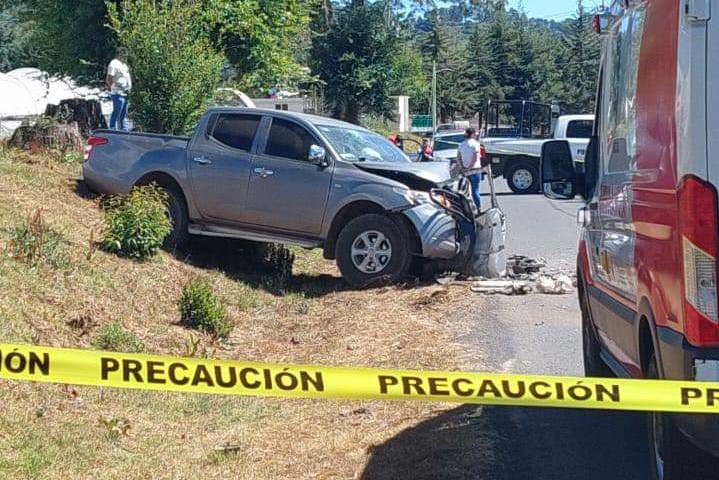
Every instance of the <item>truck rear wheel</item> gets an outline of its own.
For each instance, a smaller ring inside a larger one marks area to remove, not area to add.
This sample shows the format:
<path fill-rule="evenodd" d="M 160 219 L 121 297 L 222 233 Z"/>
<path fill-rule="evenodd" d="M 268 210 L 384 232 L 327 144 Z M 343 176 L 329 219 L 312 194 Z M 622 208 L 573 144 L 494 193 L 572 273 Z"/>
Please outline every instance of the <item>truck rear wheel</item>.
<path fill-rule="evenodd" d="M 351 221 L 344 227 L 339 236 L 336 249 L 336 260 L 341 273 L 347 282 L 354 287 L 361 288 L 373 285 L 392 284 L 400 281 L 405 277 L 411 265 L 412 256 L 407 232 L 390 218 L 386 215 L 376 214 L 365 214 Z"/>
<path fill-rule="evenodd" d="M 171 226 L 171 231 L 163 243 L 163 247 L 169 250 L 174 250 L 183 249 L 187 244 L 189 240 L 188 225 L 188 211 L 185 199 L 183 194 L 176 186 L 160 185 L 167 195 L 167 208 L 166 213 Z"/>
<path fill-rule="evenodd" d="M 519 162 L 511 165 L 505 174 L 509 188 L 515 193 L 520 194 L 529 194 L 539 192 L 539 174 L 537 167 L 527 162 Z"/>

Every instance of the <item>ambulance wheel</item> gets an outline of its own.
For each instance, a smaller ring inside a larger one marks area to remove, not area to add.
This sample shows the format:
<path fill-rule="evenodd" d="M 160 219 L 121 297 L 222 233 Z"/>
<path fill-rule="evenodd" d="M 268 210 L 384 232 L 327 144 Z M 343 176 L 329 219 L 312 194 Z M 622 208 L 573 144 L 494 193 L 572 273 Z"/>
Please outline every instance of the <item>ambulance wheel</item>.
<path fill-rule="evenodd" d="M 583 357 L 585 376 L 602 378 L 613 377 L 613 373 L 601 357 L 601 347 L 592 319 L 585 287 L 583 281 L 578 281 L 578 291 L 582 323 Z M 581 270 L 578 270 L 578 277 L 583 279 Z"/>
<path fill-rule="evenodd" d="M 650 455 L 650 480 L 688 480 L 697 478 L 693 470 L 706 461 L 707 454 L 691 444 L 673 423 L 671 415 L 661 413 L 651 412 L 647 415 L 648 431 L 648 443 Z M 646 379 L 659 379 L 655 357 L 652 356 L 649 362 L 646 374 Z"/>
<path fill-rule="evenodd" d="M 539 191 L 539 173 L 536 166 L 525 162 L 518 162 L 512 164 L 506 172 L 506 177 L 509 188 L 516 194 L 531 194 Z"/>

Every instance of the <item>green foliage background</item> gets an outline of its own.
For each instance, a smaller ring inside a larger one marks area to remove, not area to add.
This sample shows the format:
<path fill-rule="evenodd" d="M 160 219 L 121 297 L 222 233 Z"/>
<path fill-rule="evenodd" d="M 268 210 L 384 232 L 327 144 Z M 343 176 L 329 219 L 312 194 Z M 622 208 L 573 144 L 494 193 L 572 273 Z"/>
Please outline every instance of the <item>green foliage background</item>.
<path fill-rule="evenodd" d="M 129 96 L 133 109 L 133 119 L 145 130 L 181 135 L 189 133 L 211 99 L 220 79 L 223 57 L 214 47 L 197 21 L 203 7 L 198 3 L 167 0 L 125 0 L 120 8 L 110 5 L 110 21 L 120 43 L 129 49 L 134 82 Z"/>
<path fill-rule="evenodd" d="M 438 65 L 438 104 L 442 122 L 473 115 L 491 98 L 524 99 L 559 103 L 566 114 L 592 111 L 600 49 L 599 40 L 592 30 L 588 2 L 577 1 L 577 15 L 561 22 L 530 18 L 521 10 L 509 9 L 503 0 L 451 0 L 440 2 L 429 0 L 182 0 L 174 2 L 163 0 L 0 0 L 0 71 L 27 65 L 99 83 L 117 45 L 126 43 L 132 52 L 130 63 L 135 81 L 131 112 L 143 129 L 179 134 L 190 129 L 209 96 L 210 87 L 220 85 L 220 64 L 225 84 L 242 90 L 252 96 L 265 96 L 270 86 L 295 91 L 322 91 L 327 113 L 357 123 L 365 116 L 381 117 L 390 114 L 393 95 L 409 95 L 414 113 L 428 113 L 432 63 Z"/>

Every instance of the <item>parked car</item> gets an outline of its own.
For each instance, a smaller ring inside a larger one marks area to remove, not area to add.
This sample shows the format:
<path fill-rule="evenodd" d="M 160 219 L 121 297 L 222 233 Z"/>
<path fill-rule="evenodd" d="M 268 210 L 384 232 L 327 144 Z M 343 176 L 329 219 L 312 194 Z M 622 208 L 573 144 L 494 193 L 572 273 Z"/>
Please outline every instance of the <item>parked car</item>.
<path fill-rule="evenodd" d="M 169 247 L 179 247 L 192 235 L 235 238 L 323 249 L 325 258 L 335 259 L 344 278 L 354 286 L 399 281 L 407 272 L 414 257 L 451 260 L 461 252 L 457 224 L 444 208 L 431 198 L 429 191 L 449 180 L 446 165 L 434 163 L 417 164 L 380 135 L 347 123 L 321 117 L 271 110 L 222 107 L 211 109 L 203 116 L 192 138 L 103 130 L 96 131 L 89 140 L 87 158 L 83 165 L 83 179 L 92 190 L 107 194 L 125 194 L 137 185 L 156 183 L 168 193 L 172 231 L 167 241 Z"/>
<path fill-rule="evenodd" d="M 719 248 L 719 206 L 717 190 L 719 183 L 719 110 L 715 108 L 715 85 L 719 84 L 719 19 L 709 16 L 709 2 L 677 2 L 673 0 L 649 0 L 641 2 L 614 1 L 609 14 L 596 18 L 595 26 L 606 25 L 597 99 L 597 121 L 587 150 L 585 170 L 576 169 L 568 141 L 545 142 L 542 154 L 542 185 L 547 197 L 566 200 L 579 193 L 587 202 L 578 215 L 582 231 L 579 246 L 577 278 L 582 318 L 584 362 L 586 375 L 719 382 L 719 306 L 717 302 L 717 275 Z M 719 457 L 719 416 L 650 413 L 648 417 L 648 437 L 652 480 L 697 479 L 688 470 L 709 458 L 705 451 Z"/>
<path fill-rule="evenodd" d="M 555 122 L 550 137 L 545 133 L 537 133 L 536 128 L 527 128 L 524 135 L 510 134 L 516 130 L 510 129 L 488 129 L 481 142 L 485 147 L 488 156 L 492 165 L 492 171 L 495 176 L 502 176 L 506 179 L 508 187 L 516 194 L 528 194 L 540 192 L 539 169 L 539 159 L 543 144 L 549 140 L 567 139 L 572 150 L 574 161 L 583 164 L 587 146 L 593 129 L 594 115 L 565 115 L 558 118 Z"/>

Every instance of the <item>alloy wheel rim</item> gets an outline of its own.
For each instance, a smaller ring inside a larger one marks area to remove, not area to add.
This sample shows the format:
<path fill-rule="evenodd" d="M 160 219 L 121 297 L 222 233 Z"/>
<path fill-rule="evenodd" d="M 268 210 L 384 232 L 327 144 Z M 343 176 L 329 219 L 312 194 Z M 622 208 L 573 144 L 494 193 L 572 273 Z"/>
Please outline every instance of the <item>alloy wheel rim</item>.
<path fill-rule="evenodd" d="M 390 262 L 392 255 L 392 246 L 388 237 L 380 231 L 370 230 L 359 234 L 352 243 L 351 252 L 351 259 L 354 267 L 364 274 L 375 274 L 384 270 Z"/>
<path fill-rule="evenodd" d="M 533 180 L 533 176 L 531 172 L 525 169 L 519 169 L 514 172 L 512 178 L 513 184 L 518 188 L 524 190 L 528 189 L 532 184 Z"/>

